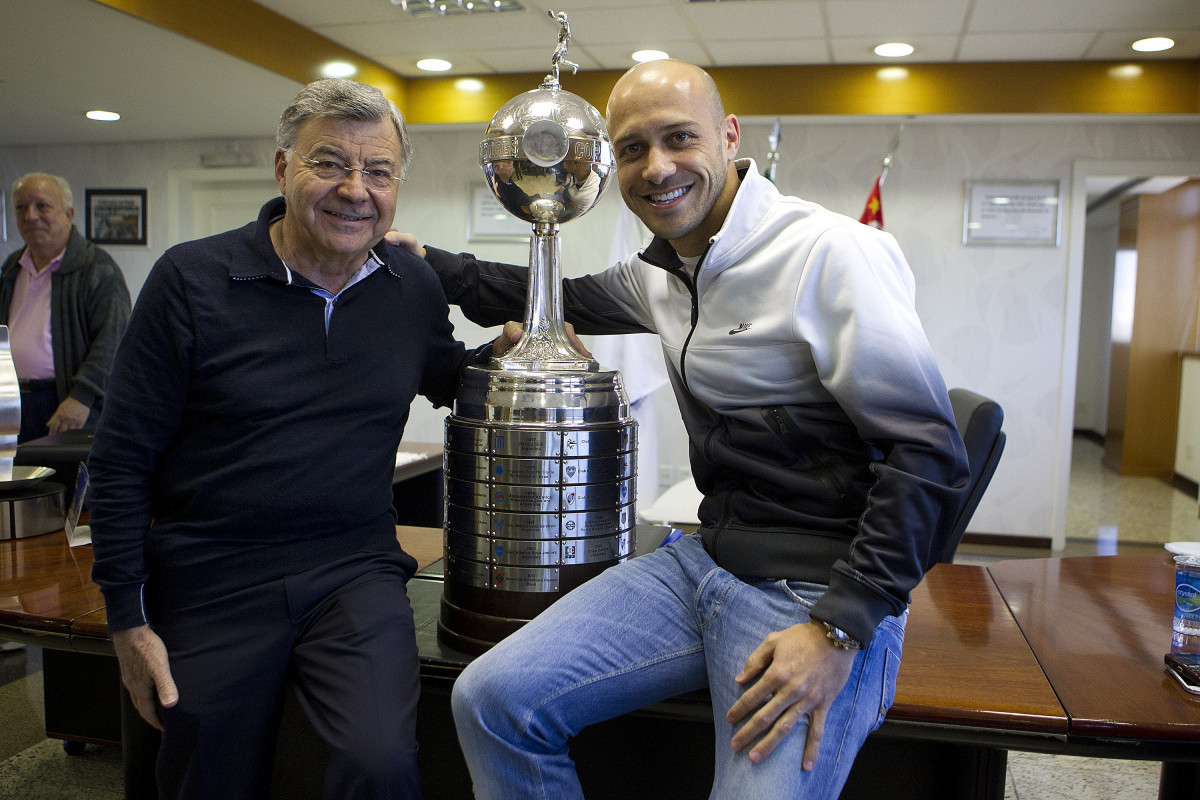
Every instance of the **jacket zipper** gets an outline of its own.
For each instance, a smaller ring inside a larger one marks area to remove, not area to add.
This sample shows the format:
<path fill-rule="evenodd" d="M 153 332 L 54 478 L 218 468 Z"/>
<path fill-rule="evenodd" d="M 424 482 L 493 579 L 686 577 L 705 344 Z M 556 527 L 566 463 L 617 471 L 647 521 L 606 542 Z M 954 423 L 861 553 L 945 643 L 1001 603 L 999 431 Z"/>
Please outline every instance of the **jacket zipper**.
<path fill-rule="evenodd" d="M 668 272 L 684 283 L 689 292 L 691 302 L 689 331 L 681 348 L 680 359 L 680 376 L 684 386 L 690 390 L 687 379 L 686 364 L 687 351 L 698 324 L 699 315 L 697 281 L 698 276 L 713 242 L 710 240 L 697 263 L 694 273 L 695 277 L 689 276 L 680 265 L 669 265 L 652 257 L 646 258 L 650 248 L 640 254 L 643 260 Z M 675 258 L 679 259 L 676 253 Z"/>

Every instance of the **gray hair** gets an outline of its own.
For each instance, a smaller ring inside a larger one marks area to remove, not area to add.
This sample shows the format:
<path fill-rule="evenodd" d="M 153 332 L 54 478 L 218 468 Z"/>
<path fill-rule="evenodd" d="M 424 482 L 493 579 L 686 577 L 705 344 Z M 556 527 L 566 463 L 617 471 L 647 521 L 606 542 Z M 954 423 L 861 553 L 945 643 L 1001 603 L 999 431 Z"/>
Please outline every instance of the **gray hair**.
<path fill-rule="evenodd" d="M 57 175 L 41 172 L 30 172 L 16 179 L 11 187 L 14 198 L 26 182 L 35 179 L 43 179 L 55 183 L 59 189 L 62 203 L 65 209 L 73 209 L 73 193 L 66 179 Z"/>
<path fill-rule="evenodd" d="M 293 150 L 300 128 L 310 119 L 333 118 L 369 122 L 390 120 L 394 125 L 401 147 L 400 178 L 404 177 L 408 167 L 412 148 L 402 115 L 397 106 L 375 87 L 345 79 L 323 79 L 306 85 L 281 115 L 276 136 L 276 145 L 290 154 Z"/>

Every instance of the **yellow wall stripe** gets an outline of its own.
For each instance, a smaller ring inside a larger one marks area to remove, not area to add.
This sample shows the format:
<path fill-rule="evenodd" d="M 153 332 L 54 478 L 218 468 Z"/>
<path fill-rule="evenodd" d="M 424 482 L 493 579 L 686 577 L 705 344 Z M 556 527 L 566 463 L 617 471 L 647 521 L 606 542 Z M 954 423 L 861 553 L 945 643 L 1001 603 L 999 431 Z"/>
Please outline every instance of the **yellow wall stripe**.
<path fill-rule="evenodd" d="M 879 65 L 796 66 L 716 68 L 710 70 L 732 114 L 764 116 L 795 115 L 1024 114 L 1200 114 L 1200 61 L 1188 60 L 1146 62 L 1016 62 L 888 65 L 905 71 L 906 77 L 890 80 L 881 77 Z M 485 88 L 476 94 L 458 91 L 452 77 L 409 79 L 407 118 L 414 123 L 486 122 L 507 99 L 538 86 L 544 75 L 530 74 L 477 76 Z M 563 88 L 581 96 L 602 111 L 620 71 L 562 74 Z"/>

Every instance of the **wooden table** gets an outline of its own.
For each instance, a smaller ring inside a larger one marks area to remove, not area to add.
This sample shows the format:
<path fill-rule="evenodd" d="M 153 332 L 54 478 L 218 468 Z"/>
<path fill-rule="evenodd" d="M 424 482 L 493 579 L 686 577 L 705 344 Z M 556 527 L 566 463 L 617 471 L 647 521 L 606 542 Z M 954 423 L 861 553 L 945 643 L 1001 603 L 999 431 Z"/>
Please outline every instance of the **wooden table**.
<path fill-rule="evenodd" d="M 1164 762 L 1160 798 L 1200 797 L 1200 697 L 1185 692 L 1163 669 L 1163 654 L 1172 650 L 1172 623 L 1175 570 L 1171 557 L 1166 552 L 1154 555 L 1062 558 L 1004 561 L 992 565 L 988 570 L 1070 719 L 1066 749 L 1077 754 L 1160 760 Z"/>
<path fill-rule="evenodd" d="M 0 638 L 24 642 L 51 649 L 114 654 L 107 631 L 103 596 L 90 576 L 93 554 L 91 545 L 70 548 L 62 531 L 18 540 L 0 541 Z M 397 538 L 403 548 L 416 559 L 420 570 L 442 558 L 441 532 L 435 529 L 397 525 Z"/>
<path fill-rule="evenodd" d="M 1001 798 L 1007 749 L 1161 760 L 1193 768 L 1200 755 L 1200 703 L 1179 690 L 1161 669 L 1162 653 L 1170 648 L 1171 563 L 1165 556 L 1001 562 L 989 568 L 939 564 L 914 592 L 895 701 L 882 728 L 869 738 L 855 765 L 844 797 L 935 798 Z M 69 548 L 61 533 L 0 543 L 0 637 L 85 654 L 110 654 L 102 598 L 90 579 L 91 547 Z M 457 747 L 444 707 L 454 677 L 471 658 L 443 646 L 435 636 L 441 587 L 435 564 L 443 553 L 440 529 L 402 526 L 397 533 L 402 546 L 415 557 L 426 575 L 410 582 L 422 667 L 424 721 L 440 725 L 427 754 L 436 761 Z M 657 733 L 647 770 L 661 775 L 662 747 L 673 745 L 702 785 L 711 747 L 711 711 L 703 695 L 670 700 L 612 723 L 622 736 L 660 731 L 677 722 L 690 738 L 686 747 Z M 589 769 L 587 755 L 581 755 L 581 776 Z M 707 747 L 693 746 L 707 736 Z"/>
<path fill-rule="evenodd" d="M 0 637 L 43 647 L 43 674 L 46 735 L 63 740 L 68 753 L 81 751 L 84 743 L 125 743 L 126 785 L 143 784 L 131 795 L 148 795 L 142 762 L 157 749 L 157 734 L 138 720 L 123 697 L 111 643 L 108 636 L 103 597 L 91 581 L 92 547 L 69 548 L 62 532 L 14 541 L 0 541 Z M 393 477 L 393 499 L 400 520 L 410 526 L 397 529 L 404 545 L 424 565 L 441 557 L 440 533 L 434 548 L 424 545 L 429 538 L 423 528 L 418 538 L 405 532 L 417 530 L 410 525 L 440 525 L 442 510 L 442 444 L 403 442 L 400 451 L 419 455 L 396 465 Z M 68 460 L 87 444 L 64 434 L 39 441 L 42 446 L 26 447 L 26 459 L 38 460 L 65 447 L 68 452 L 57 457 Z"/>
<path fill-rule="evenodd" d="M 104 601 L 98 586 L 91 581 L 92 547 L 69 548 L 64 533 L 58 532 L 17 540 L 0 541 L 0 637 L 27 642 L 54 649 L 72 649 L 69 641 L 75 622 L 104 609 Z"/>
<path fill-rule="evenodd" d="M 984 567 L 938 563 L 913 592 L 895 698 L 882 727 L 870 736 L 859 754 L 841 797 L 846 798 L 886 797 L 890 800 L 958 800 L 962 798 L 1004 800 L 1008 750 L 1056 751 L 1064 743 L 1070 721 Z M 880 776 L 892 776 L 892 780 L 881 783 Z"/>

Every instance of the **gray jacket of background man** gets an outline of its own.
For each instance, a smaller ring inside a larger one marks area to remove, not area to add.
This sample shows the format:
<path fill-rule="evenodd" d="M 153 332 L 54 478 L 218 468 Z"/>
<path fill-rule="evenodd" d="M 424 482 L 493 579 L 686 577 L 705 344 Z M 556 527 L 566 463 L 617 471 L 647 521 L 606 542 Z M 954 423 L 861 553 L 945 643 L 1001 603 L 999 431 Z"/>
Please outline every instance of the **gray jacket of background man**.
<path fill-rule="evenodd" d="M 52 276 L 51 303 L 51 332 L 58 404 L 69 396 L 93 409 L 87 424 L 92 428 L 98 419 L 114 354 L 128 321 L 131 305 L 130 295 L 121 270 L 109 254 L 86 239 L 77 228 L 72 227 L 62 264 Z M 23 248 L 10 254 L 0 269 L 0 323 L 6 326 Z"/>

